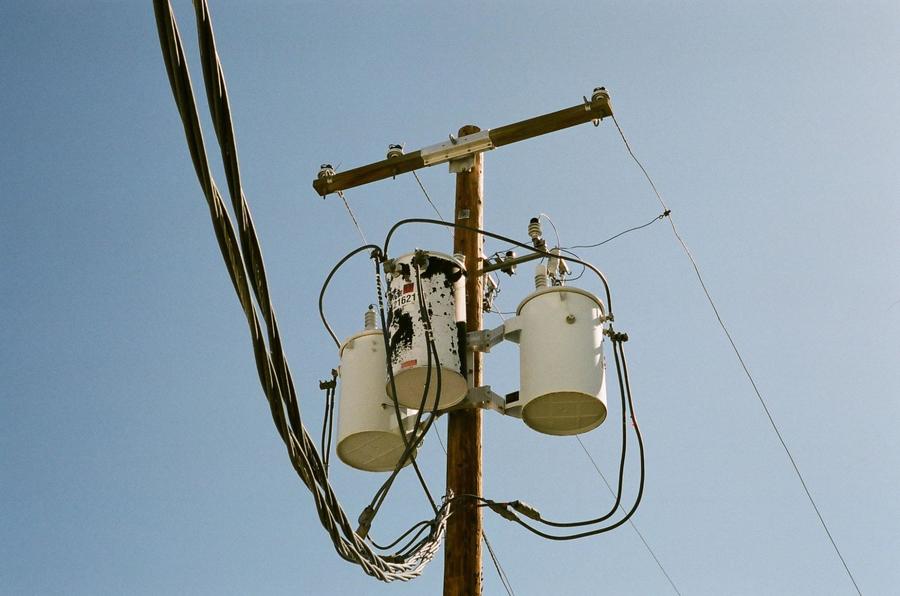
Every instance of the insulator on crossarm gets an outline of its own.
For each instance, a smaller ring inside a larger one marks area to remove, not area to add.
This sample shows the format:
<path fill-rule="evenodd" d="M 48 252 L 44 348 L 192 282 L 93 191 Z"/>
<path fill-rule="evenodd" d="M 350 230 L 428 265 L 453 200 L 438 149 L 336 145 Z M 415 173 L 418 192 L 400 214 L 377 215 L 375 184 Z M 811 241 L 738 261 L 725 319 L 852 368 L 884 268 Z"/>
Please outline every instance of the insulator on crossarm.
<path fill-rule="evenodd" d="M 542 236 L 542 231 L 541 224 L 539 218 L 535 217 L 530 220 L 528 227 L 528 234 L 531 239 L 536 242 L 540 240 Z"/>

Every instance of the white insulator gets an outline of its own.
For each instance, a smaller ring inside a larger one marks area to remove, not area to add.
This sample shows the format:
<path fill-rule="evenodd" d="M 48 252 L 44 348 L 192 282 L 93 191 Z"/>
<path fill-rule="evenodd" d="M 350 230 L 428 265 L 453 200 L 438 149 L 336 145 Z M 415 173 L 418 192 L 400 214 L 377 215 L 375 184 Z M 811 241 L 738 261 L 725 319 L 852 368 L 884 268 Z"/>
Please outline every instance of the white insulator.
<path fill-rule="evenodd" d="M 376 329 L 367 329 L 347 339 L 340 348 L 340 389 L 338 415 L 338 440 L 336 449 L 338 457 L 347 465 L 360 470 L 377 472 L 393 470 L 403 453 L 405 445 L 393 406 L 385 391 L 385 380 L 387 373 L 383 333 Z M 405 419 L 409 415 L 405 408 L 401 408 L 401 417 Z"/>
<path fill-rule="evenodd" d="M 534 240 L 538 239 L 542 237 L 542 229 L 541 224 L 539 218 L 532 218 L 529 223 L 528 228 L 528 236 Z"/>
<path fill-rule="evenodd" d="M 594 295 L 581 289 L 559 286 L 537 289 L 518 306 L 516 319 L 507 323 L 507 328 L 519 327 L 520 359 L 520 400 L 523 420 L 530 427 L 542 433 L 554 435 L 571 435 L 586 432 L 600 425 L 607 416 L 606 398 L 605 365 L 602 349 L 602 318 L 605 312 L 601 301 Z"/>
<path fill-rule="evenodd" d="M 455 258 L 438 252 L 428 252 L 428 262 L 426 268 L 420 271 L 420 282 L 431 325 L 433 339 L 441 366 L 441 390 L 438 409 L 443 410 L 462 401 L 468 390 L 465 374 L 465 353 L 462 339 L 465 335 L 465 287 L 464 266 Z M 390 306 L 389 329 L 390 356 L 398 402 L 405 407 L 418 409 L 423 406 L 424 387 L 429 373 L 428 361 L 429 349 L 424 321 L 420 313 L 419 293 L 413 261 L 414 252 L 395 259 L 395 268 L 390 278 L 388 297 Z M 429 390 L 424 402 L 424 410 L 433 409 L 437 396 L 437 370 L 433 356 Z M 391 390 L 389 381 L 387 391 Z"/>
<path fill-rule="evenodd" d="M 367 330 L 371 330 L 376 328 L 376 314 L 374 310 L 374 306 L 370 305 L 367 311 L 364 316 L 364 328 Z"/>
<path fill-rule="evenodd" d="M 547 266 L 543 264 L 539 264 L 536 268 L 534 278 L 535 288 L 538 289 L 546 288 L 548 285 L 548 275 Z"/>

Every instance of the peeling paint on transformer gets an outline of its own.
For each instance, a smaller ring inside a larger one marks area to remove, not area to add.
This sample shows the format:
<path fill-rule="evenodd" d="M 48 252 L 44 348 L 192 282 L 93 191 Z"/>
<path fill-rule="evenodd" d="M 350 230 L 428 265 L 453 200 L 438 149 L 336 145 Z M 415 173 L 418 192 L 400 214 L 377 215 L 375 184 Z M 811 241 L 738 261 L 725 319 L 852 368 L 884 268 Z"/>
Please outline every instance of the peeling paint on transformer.
<path fill-rule="evenodd" d="M 464 300 L 462 286 L 460 282 L 464 274 L 460 264 L 448 257 L 430 253 L 427 266 L 419 274 L 420 287 L 411 292 L 404 292 L 404 286 L 415 280 L 415 270 L 411 265 L 412 254 L 396 259 L 395 275 L 390 277 L 387 295 L 390 306 L 388 321 L 390 358 L 392 365 L 398 367 L 408 361 L 427 362 L 428 348 L 425 338 L 425 321 L 419 304 L 422 299 L 431 322 L 434 340 L 440 356 L 442 367 L 451 370 L 460 370 L 465 376 L 465 359 L 459 356 L 464 353 L 464 324 L 461 331 L 457 320 L 456 299 Z"/>
<path fill-rule="evenodd" d="M 443 274 L 445 279 L 443 285 L 446 289 L 452 287 L 454 283 L 458 281 L 462 275 L 462 270 L 459 265 L 451 261 L 440 258 L 431 257 L 428 261 L 427 269 L 421 275 L 422 279 L 429 279 L 438 274 Z"/>
<path fill-rule="evenodd" d="M 395 365 L 399 363 L 400 357 L 404 352 L 412 347 L 413 337 L 413 320 L 410 314 L 399 309 L 390 311 L 392 315 L 391 320 L 396 322 L 396 326 L 390 323 L 391 333 L 389 343 L 391 362 Z"/>

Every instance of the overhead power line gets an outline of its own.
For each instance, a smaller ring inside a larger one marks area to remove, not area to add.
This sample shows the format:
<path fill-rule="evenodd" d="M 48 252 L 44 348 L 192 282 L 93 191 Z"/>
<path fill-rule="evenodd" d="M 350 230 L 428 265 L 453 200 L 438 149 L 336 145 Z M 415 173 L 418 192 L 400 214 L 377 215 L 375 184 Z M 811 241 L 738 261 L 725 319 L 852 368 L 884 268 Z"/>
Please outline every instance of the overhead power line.
<path fill-rule="evenodd" d="M 593 248 L 601 246 L 631 232 L 645 228 L 662 219 L 670 216 L 671 212 L 666 208 L 663 213 L 655 217 L 647 223 L 630 228 L 616 234 L 598 243 L 586 245 L 576 245 L 565 248 L 568 250 L 586 248 Z"/>
<path fill-rule="evenodd" d="M 489 555 L 496 570 L 501 583 L 509 596 L 515 596 L 515 593 L 507 575 L 501 564 L 499 559 L 488 539 L 486 532 L 482 529 L 482 535 L 483 541 L 488 549 Z M 446 447 L 441 436 L 440 431 L 436 429 L 436 435 L 441 448 L 445 455 L 447 454 Z"/>
<path fill-rule="evenodd" d="M 428 536 L 393 556 L 378 555 L 355 531 L 330 485 L 325 464 L 302 421 L 294 381 L 284 353 L 278 325 L 268 292 L 266 272 L 256 231 L 241 185 L 236 146 L 225 82 L 215 43 L 207 5 L 203 0 L 195 0 L 199 46 L 207 97 L 215 131 L 221 150 L 228 187 L 237 225 L 236 229 L 211 174 L 183 46 L 171 4 L 166 0 L 153 0 L 161 48 L 169 81 L 181 118 L 194 167 L 209 208 L 213 226 L 226 267 L 248 323 L 260 382 L 271 411 L 274 424 L 286 448 L 292 465 L 300 478 L 310 491 L 320 520 L 341 557 L 360 566 L 366 573 L 383 581 L 408 580 L 420 575 L 426 564 L 434 558 L 444 534 L 450 510 L 450 497 L 445 498 L 438 513 L 429 524 Z"/>
<path fill-rule="evenodd" d="M 338 191 L 337 195 L 338 194 L 342 200 L 345 207 L 354 225 L 364 244 L 368 244 L 368 241 L 350 205 L 343 192 L 344 191 Z"/>
<path fill-rule="evenodd" d="M 728 340 L 767 417 L 769 422 L 790 462 L 796 475 L 802 486 L 810 503 L 857 593 L 861 595 L 861 591 L 822 514 L 814 499 L 808 486 L 769 408 L 720 314 L 718 309 L 705 283 L 694 256 L 679 233 L 673 218 L 669 214 L 669 222 L 676 238 L 690 261 L 695 274 L 720 326 Z M 669 209 L 645 167 L 635 155 L 616 118 L 613 114 L 612 119 L 625 146 L 631 158 L 638 166 L 651 187 L 659 202 L 666 213 L 670 213 Z"/>
<path fill-rule="evenodd" d="M 681 596 L 681 593 L 660 560 L 643 535 L 639 530 L 631 518 L 627 521 L 639 538 L 677 595 Z M 616 496 L 615 492 L 590 453 L 582 441 L 579 435 L 575 435 L 576 439 L 612 496 Z M 619 507 L 624 514 L 625 511 L 620 503 Z"/>

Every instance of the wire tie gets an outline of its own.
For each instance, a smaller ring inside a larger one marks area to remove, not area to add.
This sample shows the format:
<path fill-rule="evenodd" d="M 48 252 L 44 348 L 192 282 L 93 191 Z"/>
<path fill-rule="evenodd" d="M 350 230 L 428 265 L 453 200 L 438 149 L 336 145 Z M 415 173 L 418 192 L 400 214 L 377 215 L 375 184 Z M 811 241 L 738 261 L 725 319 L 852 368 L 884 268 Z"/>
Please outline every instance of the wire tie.
<path fill-rule="evenodd" d="M 519 500 L 517 500 L 510 503 L 510 506 L 519 513 L 531 519 L 538 521 L 542 519 L 539 511 L 530 505 Z"/>
<path fill-rule="evenodd" d="M 375 509 L 370 505 L 364 508 L 358 519 L 360 524 L 355 533 L 361 538 L 366 538 L 370 529 L 373 520 L 375 516 Z"/>
<path fill-rule="evenodd" d="M 508 504 L 504 503 L 499 503 L 491 501 L 486 504 L 490 509 L 502 517 L 508 520 L 513 521 L 517 521 L 518 518 L 516 516 L 513 512 L 508 509 Z"/>

